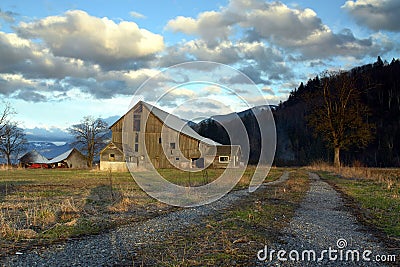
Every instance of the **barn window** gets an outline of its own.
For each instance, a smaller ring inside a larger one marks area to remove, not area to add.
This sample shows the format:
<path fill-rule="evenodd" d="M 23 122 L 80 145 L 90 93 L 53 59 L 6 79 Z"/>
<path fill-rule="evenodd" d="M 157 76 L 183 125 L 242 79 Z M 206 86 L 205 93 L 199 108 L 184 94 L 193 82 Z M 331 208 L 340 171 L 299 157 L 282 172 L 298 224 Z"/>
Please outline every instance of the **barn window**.
<path fill-rule="evenodd" d="M 178 157 L 177 156 L 175 160 L 178 161 L 181 159 Z"/>
<path fill-rule="evenodd" d="M 134 148 L 136 153 L 137 152 L 139 151 L 139 145 L 140 144 L 136 143 Z"/>
<path fill-rule="evenodd" d="M 219 162 L 222 163 L 228 163 L 229 161 L 229 156 L 219 156 Z"/>
<path fill-rule="evenodd" d="M 109 154 L 109 160 L 111 161 L 115 160 L 115 154 Z"/>
<path fill-rule="evenodd" d="M 134 129 L 132 130 L 136 131 L 140 131 L 140 119 L 134 119 L 134 123 L 133 127 Z"/>
<path fill-rule="evenodd" d="M 175 143 L 173 142 L 171 143 L 170 144 L 170 149 L 175 149 L 176 147 Z"/>
<path fill-rule="evenodd" d="M 135 135 L 135 143 L 138 143 L 139 141 L 139 135 L 137 132 Z"/>

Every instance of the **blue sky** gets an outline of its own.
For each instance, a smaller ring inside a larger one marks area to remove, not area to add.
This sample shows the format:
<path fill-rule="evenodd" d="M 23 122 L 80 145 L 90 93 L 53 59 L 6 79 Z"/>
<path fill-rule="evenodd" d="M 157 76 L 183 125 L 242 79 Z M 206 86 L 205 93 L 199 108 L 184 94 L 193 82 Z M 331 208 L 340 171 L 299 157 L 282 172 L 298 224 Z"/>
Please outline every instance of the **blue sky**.
<path fill-rule="evenodd" d="M 189 105 L 176 109 L 179 115 L 188 119 L 241 110 L 246 107 L 238 105 L 233 95 L 224 90 L 210 90 L 209 85 L 201 83 L 197 86 L 181 86 L 160 102 L 156 96 L 172 78 L 158 73 L 175 64 L 196 60 L 206 60 L 224 64 L 239 70 L 253 80 L 259 92 L 253 88 L 245 86 L 232 77 L 218 77 L 225 82 L 222 86 L 234 88 L 236 94 L 245 96 L 249 106 L 266 103 L 258 96 L 260 92 L 271 105 L 287 98 L 288 93 L 301 83 L 325 70 L 348 69 L 358 65 L 374 62 L 378 55 L 387 60 L 399 57 L 400 31 L 400 1 L 396 0 L 264 1 L 259 0 L 201 1 L 196 0 L 124 1 L 83 1 L 71 0 L 21 1 L 1 0 L 0 8 L 0 98 L 11 103 L 18 113 L 15 117 L 26 128 L 40 127 L 65 129 L 87 115 L 106 117 L 124 114 L 139 87 L 146 79 L 153 77 L 154 86 L 140 93 L 140 97 L 170 111 L 186 101 Z M 211 105 L 204 106 L 205 91 L 210 97 Z M 195 72 L 205 71 L 193 68 L 187 77 L 197 77 Z M 214 70 L 208 70 L 208 75 L 216 80 Z M 202 101 L 192 101 L 202 97 Z"/>

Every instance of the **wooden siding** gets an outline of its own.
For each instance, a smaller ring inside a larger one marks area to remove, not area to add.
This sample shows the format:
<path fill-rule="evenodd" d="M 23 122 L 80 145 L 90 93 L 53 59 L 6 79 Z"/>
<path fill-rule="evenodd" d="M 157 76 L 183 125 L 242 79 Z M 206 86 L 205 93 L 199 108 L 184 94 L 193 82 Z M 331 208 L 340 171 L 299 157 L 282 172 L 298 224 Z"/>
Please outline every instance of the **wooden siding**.
<path fill-rule="evenodd" d="M 192 160 L 197 159 L 203 156 L 203 162 L 207 165 L 211 164 L 215 167 L 226 167 L 228 163 L 218 163 L 218 157 L 221 151 L 216 151 L 215 148 L 195 138 L 168 127 L 144 105 L 139 102 L 115 123 L 111 126 L 112 134 L 112 142 L 102 151 L 100 156 L 101 164 L 104 162 L 124 162 L 125 157 L 139 168 L 147 166 L 150 162 L 155 168 L 173 168 L 172 161 L 175 166 L 188 168 L 194 164 Z M 121 153 L 123 140 L 126 145 L 125 156 Z M 211 154 L 218 156 L 206 156 L 210 149 L 216 152 Z M 110 158 L 109 154 L 114 154 L 115 158 Z"/>

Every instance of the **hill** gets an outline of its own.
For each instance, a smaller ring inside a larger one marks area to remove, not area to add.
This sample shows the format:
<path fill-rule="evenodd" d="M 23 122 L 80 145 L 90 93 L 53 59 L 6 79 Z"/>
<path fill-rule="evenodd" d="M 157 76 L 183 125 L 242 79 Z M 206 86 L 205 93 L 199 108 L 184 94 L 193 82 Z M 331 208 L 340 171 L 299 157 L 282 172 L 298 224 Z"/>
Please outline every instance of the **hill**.
<path fill-rule="evenodd" d="M 358 80 L 356 88 L 360 93 L 362 103 L 369 108 L 368 121 L 374 126 L 373 133 L 373 139 L 366 148 L 353 147 L 342 153 L 341 160 L 347 165 L 358 164 L 379 167 L 400 167 L 400 161 L 400 119 L 400 60 L 393 59 L 391 63 L 383 62 L 379 56 L 375 63 L 357 67 L 347 71 L 347 75 L 354 77 Z M 306 99 L 315 90 L 321 90 L 321 79 L 317 76 L 305 84 L 301 83 L 298 88 L 291 92 L 288 100 L 280 104 L 278 108 L 274 111 L 278 134 L 278 146 L 276 158 L 276 163 L 282 165 L 304 165 L 320 159 L 327 161 L 332 161 L 333 149 L 326 144 L 320 136 L 315 136 L 306 119 L 309 112 L 306 101 L 317 101 L 313 99 Z"/>
<path fill-rule="evenodd" d="M 362 101 L 369 109 L 368 122 L 374 125 L 372 142 L 365 148 L 352 147 L 348 150 L 342 152 L 341 157 L 342 163 L 349 165 L 357 164 L 380 167 L 400 167 L 400 109 L 400 59 L 393 59 L 391 63 L 383 62 L 379 56 L 376 62 L 348 70 L 346 74 L 355 77 L 358 81 L 356 89 L 360 91 Z M 317 76 L 304 83 L 300 83 L 299 87 L 293 90 L 286 101 L 280 103 L 278 107 L 274 106 L 270 107 L 274 115 L 277 133 L 277 148 L 275 158 L 275 164 L 279 166 L 286 165 L 307 165 L 317 160 L 333 161 L 333 148 L 329 147 L 320 136 L 314 134 L 306 119 L 310 112 L 307 101 L 318 101 L 309 98 L 312 92 L 322 90 L 320 78 Z M 261 106 L 235 114 L 220 115 L 212 117 L 192 126 L 199 134 L 223 144 L 229 144 L 229 138 L 223 128 L 217 121 L 233 121 L 239 117 L 243 121 L 249 135 L 250 147 L 250 163 L 257 162 L 260 151 L 259 137 L 260 133 L 254 125 L 256 124 L 254 112 L 258 112 L 267 107 Z"/>

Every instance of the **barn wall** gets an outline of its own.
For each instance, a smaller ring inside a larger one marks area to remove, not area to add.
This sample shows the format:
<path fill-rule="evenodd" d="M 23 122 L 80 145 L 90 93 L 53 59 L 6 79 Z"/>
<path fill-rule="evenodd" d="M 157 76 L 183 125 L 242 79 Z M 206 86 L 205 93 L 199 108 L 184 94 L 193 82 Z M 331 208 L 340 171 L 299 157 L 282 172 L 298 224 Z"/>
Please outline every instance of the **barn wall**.
<path fill-rule="evenodd" d="M 103 150 L 100 156 L 100 161 L 104 161 L 119 162 L 123 162 L 125 161 L 124 156 L 117 147 L 112 147 L 112 145 L 111 145 L 104 150 Z M 109 155 L 114 154 L 114 158 L 109 157 L 111 156 Z"/>
<path fill-rule="evenodd" d="M 143 116 L 145 117 L 149 114 L 146 124 L 145 143 L 148 154 L 153 164 L 157 168 L 171 168 L 172 166 L 171 161 L 177 166 L 185 168 L 189 168 L 189 160 L 192 158 L 196 158 L 200 157 L 199 145 L 199 141 L 165 126 L 163 128 L 163 122 L 151 113 L 149 113 L 147 109 L 143 109 Z M 171 143 L 175 143 L 175 148 L 171 147 Z M 161 137 L 161 143 L 159 142 Z"/>
<path fill-rule="evenodd" d="M 100 164 L 100 170 L 103 171 L 121 172 L 125 172 L 129 170 L 128 169 L 125 162 L 117 162 L 101 161 Z"/>
<path fill-rule="evenodd" d="M 69 168 L 79 168 L 77 169 L 87 168 L 87 163 L 85 158 L 83 155 L 76 151 L 73 151 L 65 161 L 66 162 L 67 162 Z"/>
<path fill-rule="evenodd" d="M 123 118 L 118 121 L 111 127 L 112 133 L 112 142 L 117 143 L 122 143 L 122 128 L 124 120 Z"/>
<path fill-rule="evenodd" d="M 112 133 L 112 142 L 122 145 L 122 139 L 127 145 L 124 151 L 128 161 L 139 168 L 151 163 L 146 161 L 147 157 L 145 155 L 147 154 L 152 164 L 156 168 L 171 168 L 173 165 L 184 168 L 189 168 L 192 164 L 191 159 L 203 157 L 205 165 L 212 163 L 212 166 L 225 168 L 228 164 L 218 162 L 218 157 L 210 156 L 217 154 L 214 147 L 214 153 L 210 154 L 210 146 L 195 139 L 165 126 L 161 120 L 148 110 L 146 106 L 140 103 L 127 112 L 124 116 L 111 127 Z M 125 162 L 124 155 L 117 149 L 106 148 L 101 154 L 100 161 L 104 166 L 103 162 L 110 162 L 109 154 L 115 154 L 114 162 Z M 134 120 L 140 120 L 140 129 L 138 132 Z M 175 148 L 170 144 L 175 143 Z M 121 134 L 124 129 L 124 136 Z"/>

